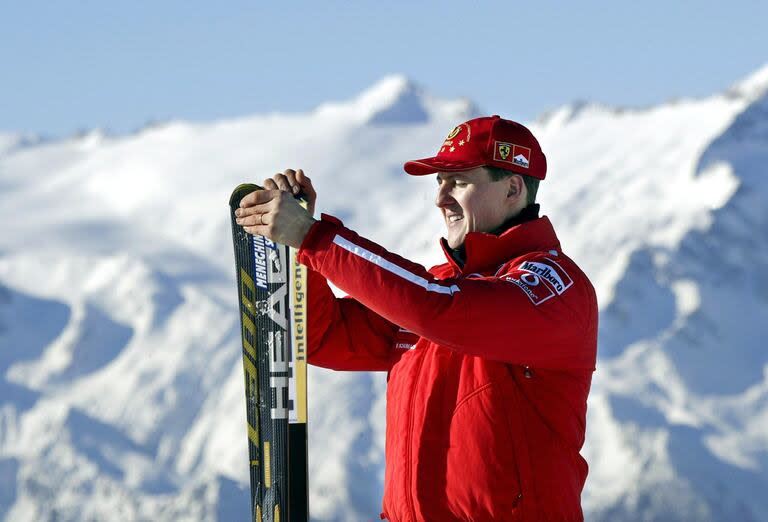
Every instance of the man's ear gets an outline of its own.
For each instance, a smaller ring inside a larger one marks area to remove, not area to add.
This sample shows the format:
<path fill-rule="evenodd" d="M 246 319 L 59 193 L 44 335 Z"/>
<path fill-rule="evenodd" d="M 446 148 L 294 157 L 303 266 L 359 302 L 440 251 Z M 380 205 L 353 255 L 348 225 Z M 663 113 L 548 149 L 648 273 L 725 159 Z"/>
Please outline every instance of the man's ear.
<path fill-rule="evenodd" d="M 522 186 L 525 186 L 521 176 L 517 175 L 509 176 L 509 184 L 507 196 L 508 198 L 514 196 L 518 195 L 522 190 Z"/>

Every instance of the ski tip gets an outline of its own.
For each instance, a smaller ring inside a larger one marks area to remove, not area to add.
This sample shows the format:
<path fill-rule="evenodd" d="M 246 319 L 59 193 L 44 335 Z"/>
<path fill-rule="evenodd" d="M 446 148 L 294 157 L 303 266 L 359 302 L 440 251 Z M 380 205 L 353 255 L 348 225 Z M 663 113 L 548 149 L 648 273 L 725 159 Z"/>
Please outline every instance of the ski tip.
<path fill-rule="evenodd" d="M 230 198 L 229 203 L 230 207 L 238 206 L 242 198 L 246 195 L 257 190 L 265 190 L 260 186 L 255 184 L 249 183 L 245 183 L 237 186 L 233 191 Z"/>

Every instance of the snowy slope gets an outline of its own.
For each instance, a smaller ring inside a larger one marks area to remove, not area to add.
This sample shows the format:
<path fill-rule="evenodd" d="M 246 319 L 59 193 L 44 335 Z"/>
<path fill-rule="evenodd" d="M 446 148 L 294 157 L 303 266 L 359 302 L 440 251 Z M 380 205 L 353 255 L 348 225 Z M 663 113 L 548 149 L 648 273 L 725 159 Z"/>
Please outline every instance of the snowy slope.
<path fill-rule="evenodd" d="M 583 237 L 571 250 L 597 281 L 602 304 L 600 348 L 601 360 L 590 403 L 589 438 L 585 452 L 593 466 L 584 504 L 595 520 L 768 520 L 768 506 L 760 493 L 768 489 L 768 355 L 765 350 L 768 310 L 768 185 L 763 174 L 768 155 L 768 67 L 725 94 L 704 100 L 690 100 L 637 113 L 617 112 L 591 106 L 563 125 L 554 117 L 543 124 L 544 133 L 553 128 L 563 147 L 586 135 L 597 139 L 561 158 L 564 175 L 552 182 L 574 186 L 576 177 L 587 176 L 605 190 L 586 206 L 569 201 L 577 213 L 566 223 L 554 211 L 556 226 Z M 579 151 L 599 159 L 591 164 L 579 157 Z M 594 196 L 586 190 L 578 199 Z"/>
<path fill-rule="evenodd" d="M 129 136 L 109 137 L 97 131 L 57 142 L 40 142 L 13 135 L 0 135 L 0 404 L 0 520 L 244 520 L 248 518 L 246 450 L 232 261 L 226 205 L 231 188 L 243 181 L 257 181 L 287 167 L 304 167 L 319 189 L 319 211 L 333 213 L 362 234 L 427 265 L 438 261 L 442 224 L 433 205 L 434 179 L 407 177 L 402 171 L 403 160 L 429 155 L 453 125 L 479 112 L 468 100 L 438 100 L 401 76 L 387 77 L 355 99 L 322 105 L 310 114 L 270 114 L 204 124 L 170 122 Z M 590 402 L 586 456 L 592 466 L 583 501 L 589 520 L 768 520 L 768 423 L 768 355 L 764 348 L 768 326 L 768 188 L 762 165 L 768 164 L 768 66 L 722 94 L 633 111 L 583 104 L 560 108 L 531 124 L 549 158 L 550 174 L 539 193 L 543 211 L 553 219 L 565 248 L 594 280 L 601 303 L 600 361 Z M 377 520 L 383 470 L 383 376 L 310 370 L 311 509 L 314 520 Z"/>

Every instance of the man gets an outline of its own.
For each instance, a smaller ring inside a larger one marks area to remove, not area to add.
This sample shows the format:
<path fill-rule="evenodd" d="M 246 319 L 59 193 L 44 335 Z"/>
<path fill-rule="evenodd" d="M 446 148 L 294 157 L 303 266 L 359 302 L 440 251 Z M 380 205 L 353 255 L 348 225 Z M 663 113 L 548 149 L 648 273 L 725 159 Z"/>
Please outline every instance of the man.
<path fill-rule="evenodd" d="M 585 275 L 563 252 L 548 218 L 539 216 L 534 193 L 546 174 L 546 160 L 535 137 L 523 125 L 494 116 L 470 120 L 452 129 L 436 156 L 406 163 L 405 170 L 412 175 L 436 174 L 438 185 L 436 203 L 445 220 L 448 238 L 441 240 L 448 262 L 430 270 L 397 256 L 343 226 L 339 220 L 325 215 L 317 222 L 291 196 L 303 190 L 314 207 L 316 194 L 304 172 L 288 170 L 264 182 L 267 189 L 244 197 L 237 219 L 248 231 L 299 248 L 298 260 L 310 268 L 309 359 L 312 364 L 340 370 L 388 370 L 385 492 L 382 517 L 397 522 L 583 520 L 580 498 L 588 467 L 579 453 L 585 434 L 586 402 L 596 358 L 597 307 L 594 289 Z M 325 280 L 347 292 L 349 298 L 335 299 Z"/>

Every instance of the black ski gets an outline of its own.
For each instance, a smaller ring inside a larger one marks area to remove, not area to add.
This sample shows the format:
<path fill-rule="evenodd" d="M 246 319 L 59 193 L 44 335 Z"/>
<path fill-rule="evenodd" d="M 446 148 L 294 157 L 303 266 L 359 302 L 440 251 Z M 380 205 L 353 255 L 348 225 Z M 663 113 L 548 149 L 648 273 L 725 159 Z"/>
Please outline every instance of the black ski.
<path fill-rule="evenodd" d="M 235 254 L 244 365 L 252 513 L 255 522 L 308 522 L 306 371 L 306 269 L 295 261 L 295 252 L 287 246 L 276 244 L 261 236 L 252 236 L 235 222 L 235 213 L 244 195 L 262 188 L 252 184 L 242 184 L 235 189 L 230 198 L 230 213 Z"/>

